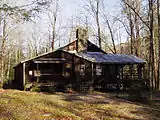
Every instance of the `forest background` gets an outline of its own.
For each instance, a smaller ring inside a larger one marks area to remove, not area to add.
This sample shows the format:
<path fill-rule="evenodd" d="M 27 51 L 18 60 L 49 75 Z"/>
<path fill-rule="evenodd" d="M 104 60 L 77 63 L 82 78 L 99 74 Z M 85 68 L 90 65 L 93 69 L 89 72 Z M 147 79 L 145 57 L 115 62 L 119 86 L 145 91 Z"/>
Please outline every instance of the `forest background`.
<path fill-rule="evenodd" d="M 2 84 L 7 81 L 14 79 L 14 72 L 13 67 L 18 63 L 23 60 L 28 59 L 47 52 L 52 51 L 76 39 L 75 36 L 75 32 L 77 27 L 85 27 L 89 32 L 89 40 L 97 45 L 105 51 L 111 53 L 132 54 L 146 60 L 145 71 L 146 72 L 145 77 L 149 82 L 150 85 L 153 90 L 157 90 L 160 89 L 160 21 L 159 4 L 159 0 L 115 0 L 115 3 L 104 0 L 80 0 L 79 2 L 72 0 L 11 0 L 0 0 L 0 81 Z M 71 9 L 68 7 L 74 7 Z"/>

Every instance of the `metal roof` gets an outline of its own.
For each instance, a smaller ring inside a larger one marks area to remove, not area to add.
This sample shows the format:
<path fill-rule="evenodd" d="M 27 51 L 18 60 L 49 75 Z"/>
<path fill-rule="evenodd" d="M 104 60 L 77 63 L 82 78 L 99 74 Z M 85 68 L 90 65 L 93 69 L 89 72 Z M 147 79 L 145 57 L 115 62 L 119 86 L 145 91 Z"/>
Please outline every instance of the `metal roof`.
<path fill-rule="evenodd" d="M 137 57 L 132 55 L 118 54 L 113 54 L 109 53 L 105 54 L 101 52 L 88 52 L 84 53 L 77 53 L 76 55 L 80 57 L 88 60 L 94 62 L 99 63 L 114 64 L 144 64 L 147 63 L 143 60 Z"/>

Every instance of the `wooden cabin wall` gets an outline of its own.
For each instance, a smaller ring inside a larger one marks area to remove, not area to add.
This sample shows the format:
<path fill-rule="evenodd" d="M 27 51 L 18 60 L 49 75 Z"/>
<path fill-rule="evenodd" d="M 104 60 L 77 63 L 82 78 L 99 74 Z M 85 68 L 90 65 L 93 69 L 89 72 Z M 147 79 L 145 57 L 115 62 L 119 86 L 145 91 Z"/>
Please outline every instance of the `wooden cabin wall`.
<path fill-rule="evenodd" d="M 93 87 L 92 71 L 92 63 L 80 58 L 76 57 L 75 58 L 74 62 L 75 66 L 76 81 L 76 90 L 81 92 L 83 91 L 87 91 L 91 88 Z M 84 65 L 85 67 L 84 75 L 81 75 L 80 70 L 80 65 Z"/>
<path fill-rule="evenodd" d="M 92 63 L 80 58 L 76 57 L 75 58 L 74 64 L 75 66 L 75 72 L 78 78 L 79 75 L 80 77 L 82 82 L 92 81 Z M 80 67 L 79 69 L 80 65 L 84 65 L 83 64 L 85 65 L 85 72 L 84 76 L 81 76 L 80 73 Z"/>
<path fill-rule="evenodd" d="M 74 82 L 76 78 L 75 77 L 74 69 L 75 69 L 74 65 L 75 67 L 74 62 L 74 55 L 72 54 L 70 54 L 66 52 L 61 52 L 61 58 L 67 59 L 66 60 L 66 61 L 64 65 L 64 70 L 63 68 L 64 73 L 63 73 L 66 80 L 67 85 L 68 84 L 70 84 L 74 83 Z"/>
<path fill-rule="evenodd" d="M 66 52 L 62 52 L 62 58 L 65 58 L 66 60 L 65 74 L 68 75 L 65 77 L 68 77 L 70 83 L 75 85 L 76 86 L 76 90 L 78 90 L 79 91 L 81 86 L 85 86 L 83 85 L 87 86 L 88 85 L 89 87 L 91 82 L 92 84 L 92 63 L 82 58 L 78 57 L 73 54 L 68 53 Z M 80 75 L 80 65 L 85 65 L 85 73 L 84 75 Z"/>
<path fill-rule="evenodd" d="M 94 52 L 99 52 L 106 53 L 104 51 L 89 41 L 86 41 L 84 46 L 83 44 L 82 46 L 82 42 L 81 44 L 82 40 L 80 40 L 78 46 L 80 49 L 83 49 L 79 51 L 82 52 L 80 51 Z M 71 51 L 77 50 L 76 46 L 77 48 L 77 43 L 76 45 L 77 41 L 78 40 L 74 41 L 71 43 L 63 47 L 62 50 Z"/>
<path fill-rule="evenodd" d="M 39 77 L 39 81 L 37 81 L 37 77 L 36 77 L 29 75 L 29 71 L 32 70 L 37 70 L 37 63 L 36 65 L 33 61 L 30 61 L 26 62 L 26 69 L 25 74 L 26 74 L 25 76 L 26 80 L 26 84 L 34 83 L 35 82 L 44 83 L 48 84 L 46 83 L 54 84 L 63 83 L 63 78 L 64 78 L 62 74 L 60 75 L 43 75 Z M 56 51 L 58 52 L 54 52 L 40 57 L 34 60 L 39 60 L 45 58 L 61 58 L 61 54 L 60 51 Z M 42 69 L 44 69 L 45 68 L 47 64 L 51 64 L 50 63 L 46 63 L 46 64 L 41 63 L 40 65 L 39 63 L 39 70 Z M 60 69 L 58 66 L 56 69 Z M 58 62 L 57 64 L 59 64 Z"/>
<path fill-rule="evenodd" d="M 46 58 L 61 58 L 61 51 L 55 51 L 57 52 L 53 52 L 46 55 L 40 57 L 35 60 Z"/>
<path fill-rule="evenodd" d="M 36 78 L 32 76 L 29 75 L 29 71 L 32 70 L 36 70 L 37 69 L 36 64 L 33 63 L 33 61 L 30 61 L 26 63 L 25 76 L 25 84 L 29 84 L 35 82 L 36 82 Z"/>
<path fill-rule="evenodd" d="M 17 89 L 22 90 L 24 89 L 23 82 L 23 64 L 21 64 L 16 67 L 15 68 L 15 74 L 14 72 L 15 76 L 14 84 L 16 84 Z"/>
<path fill-rule="evenodd" d="M 55 63 L 53 64 L 41 64 L 40 63 L 39 68 L 41 68 L 41 77 L 39 77 L 39 82 L 42 83 L 49 83 L 55 85 L 64 85 L 65 83 L 64 78 L 62 74 L 63 74 L 63 63 Z M 49 71 L 47 72 L 49 73 L 45 72 L 46 68 L 49 69 L 51 69 L 51 71 L 55 70 L 53 71 L 55 72 L 51 73 Z"/>
<path fill-rule="evenodd" d="M 76 41 L 73 41 L 73 42 L 64 47 L 63 46 L 63 50 L 69 51 L 73 51 L 76 50 Z"/>

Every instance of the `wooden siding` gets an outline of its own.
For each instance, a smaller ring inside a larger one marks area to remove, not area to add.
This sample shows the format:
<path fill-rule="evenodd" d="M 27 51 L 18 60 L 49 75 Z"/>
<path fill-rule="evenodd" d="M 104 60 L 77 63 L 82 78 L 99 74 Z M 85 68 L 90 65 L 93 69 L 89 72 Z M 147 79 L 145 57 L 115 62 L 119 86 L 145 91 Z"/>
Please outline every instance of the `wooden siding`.
<path fill-rule="evenodd" d="M 84 51 L 91 52 L 98 52 L 107 53 L 101 49 L 89 41 L 87 41 L 85 45 L 80 43 L 82 42 L 81 41 L 82 41 L 81 39 L 79 44 L 80 45 L 82 46 L 80 47 L 82 50 L 78 52 Z M 71 51 L 75 51 L 79 48 L 76 48 L 78 44 L 78 40 L 76 40 L 72 42 L 65 46 L 59 49 L 61 49 L 62 50 Z M 83 49 L 81 48 L 84 47 Z"/>
<path fill-rule="evenodd" d="M 16 84 L 16 88 L 22 90 L 24 89 L 23 82 L 23 64 L 18 65 L 15 69 L 14 67 L 15 71 L 14 75 L 15 74 L 14 84 Z"/>
<path fill-rule="evenodd" d="M 76 41 L 74 41 L 64 47 L 61 49 L 68 51 L 72 51 L 76 50 Z"/>
<path fill-rule="evenodd" d="M 66 65 L 71 67 L 64 68 L 66 69 L 65 70 L 66 73 L 67 71 L 67 75 L 69 72 L 70 76 L 70 83 L 75 85 L 76 86 L 76 90 L 79 91 L 81 91 L 81 89 L 84 85 L 85 86 L 89 87 L 89 84 L 92 88 L 92 85 L 90 85 L 92 81 L 92 63 L 88 61 L 78 57 L 73 54 L 68 53 L 66 52 L 62 52 L 62 58 L 65 58 L 66 60 Z M 82 64 L 86 65 L 85 66 L 85 74 L 82 76 L 80 75 L 79 66 Z"/>
<path fill-rule="evenodd" d="M 26 66 L 26 84 L 32 83 L 34 82 L 50 84 L 56 84 L 57 86 L 58 82 L 60 84 L 64 83 L 63 80 L 64 80 L 63 69 L 63 64 L 65 63 L 34 63 L 34 60 L 31 61 L 28 61 Z M 60 58 L 61 54 L 60 56 L 60 51 L 56 51 L 58 52 L 54 52 L 51 54 L 46 55 L 36 59 L 35 60 L 40 60 L 46 58 Z M 34 74 L 34 71 L 38 71 L 36 70 L 40 71 L 40 76 L 37 76 L 29 75 L 29 71 L 32 71 Z M 53 74 L 51 73 L 52 71 L 53 73 Z M 38 69 L 37 67 L 38 65 Z"/>

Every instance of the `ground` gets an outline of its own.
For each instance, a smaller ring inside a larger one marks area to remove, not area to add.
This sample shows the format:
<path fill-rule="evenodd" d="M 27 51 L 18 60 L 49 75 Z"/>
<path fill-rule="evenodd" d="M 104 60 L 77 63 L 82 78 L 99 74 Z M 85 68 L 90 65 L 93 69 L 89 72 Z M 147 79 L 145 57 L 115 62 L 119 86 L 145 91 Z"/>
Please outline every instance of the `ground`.
<path fill-rule="evenodd" d="M 117 98 L 109 93 L 101 93 L 97 92 L 90 94 L 73 94 L 59 93 L 49 94 L 43 93 L 29 92 L 14 90 L 4 90 L 0 89 L 0 120 L 159 120 L 160 116 L 160 106 L 159 104 L 153 105 L 146 105 L 138 103 L 126 101 L 127 100 Z"/>

